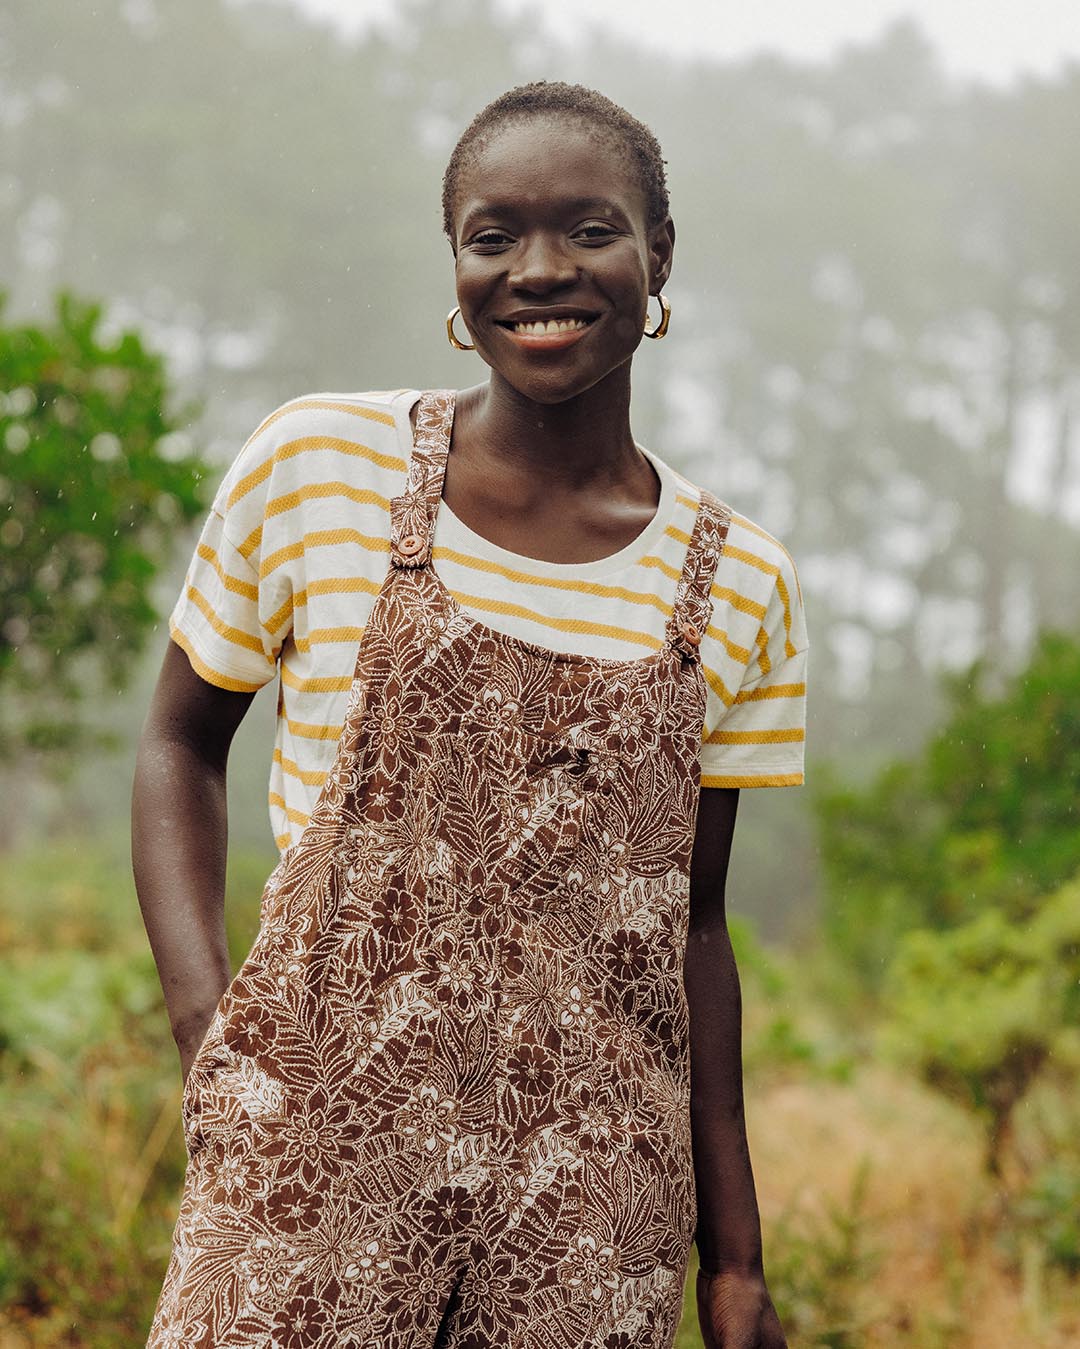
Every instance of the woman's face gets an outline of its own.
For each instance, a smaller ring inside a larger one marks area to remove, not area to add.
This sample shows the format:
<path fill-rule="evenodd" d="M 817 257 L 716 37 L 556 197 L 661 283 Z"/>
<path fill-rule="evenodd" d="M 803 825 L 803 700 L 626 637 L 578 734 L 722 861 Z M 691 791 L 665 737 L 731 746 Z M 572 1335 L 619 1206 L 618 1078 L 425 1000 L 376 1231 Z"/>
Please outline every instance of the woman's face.
<path fill-rule="evenodd" d="M 645 193 L 626 156 L 608 137 L 590 134 L 572 119 L 545 118 L 511 124 L 500 131 L 459 179 L 454 213 L 457 298 L 476 349 L 497 377 L 537 403 L 554 404 L 580 394 L 626 366 L 642 337 L 649 296 L 658 292 L 670 269 L 675 231 L 670 221 L 647 228 Z"/>

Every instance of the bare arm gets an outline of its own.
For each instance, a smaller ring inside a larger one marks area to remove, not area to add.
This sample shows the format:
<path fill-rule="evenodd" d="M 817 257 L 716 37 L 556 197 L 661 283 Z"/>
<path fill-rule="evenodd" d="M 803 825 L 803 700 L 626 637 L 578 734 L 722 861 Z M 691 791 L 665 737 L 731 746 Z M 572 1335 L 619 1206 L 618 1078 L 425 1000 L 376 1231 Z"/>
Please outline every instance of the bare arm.
<path fill-rule="evenodd" d="M 219 689 L 196 675 L 181 647 L 170 641 L 139 744 L 133 794 L 132 823 L 132 858 L 137 892 L 185 1077 L 231 974 L 223 917 L 227 840 L 226 763 L 232 739 L 255 695 Z"/>
<path fill-rule="evenodd" d="M 697 1246 L 702 1273 L 698 1286 L 699 1317 L 706 1349 L 783 1349 L 785 1339 L 764 1282 L 759 1214 L 746 1134 L 743 1101 L 740 985 L 726 922 L 725 886 L 738 802 L 737 789 L 703 789 L 691 871 L 690 919 L 684 977 L 690 1011 L 692 1091 L 691 1120 L 698 1207 Z"/>

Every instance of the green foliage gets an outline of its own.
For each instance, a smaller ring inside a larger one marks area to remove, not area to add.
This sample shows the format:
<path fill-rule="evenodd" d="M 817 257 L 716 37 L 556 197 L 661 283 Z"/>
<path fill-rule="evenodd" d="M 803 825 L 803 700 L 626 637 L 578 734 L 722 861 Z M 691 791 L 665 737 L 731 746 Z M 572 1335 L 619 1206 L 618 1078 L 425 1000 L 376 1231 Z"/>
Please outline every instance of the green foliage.
<path fill-rule="evenodd" d="M 142 1343 L 166 1265 L 184 1163 L 179 1117 L 180 1075 L 158 982 L 143 933 L 130 873 L 121 851 L 96 842 L 59 841 L 47 848 L 8 854 L 0 874 L 0 1149 L 5 1162 L 0 1171 L 0 1342 L 8 1325 L 32 1325 L 32 1344 L 108 1349 Z M 234 965 L 251 942 L 270 858 L 240 855 L 230 867 L 227 908 Z"/>
<path fill-rule="evenodd" d="M 1043 1065 L 1061 1048 L 1067 1051 L 1080 1008 L 1080 884 L 1079 880 L 1063 887 L 1030 920 L 1012 921 L 994 909 L 948 931 L 921 930 L 905 935 L 889 970 L 884 994 L 888 1019 L 881 1034 L 886 1049 L 915 1067 L 927 1082 L 983 1115 L 988 1127 L 988 1166 L 998 1173 L 1014 1109 Z"/>
<path fill-rule="evenodd" d="M 948 686 L 950 714 L 918 759 L 889 766 L 865 792 L 834 788 L 823 793 L 817 801 L 826 879 L 824 922 L 830 945 L 870 989 L 877 987 L 901 935 L 915 928 L 945 929 L 997 906 L 1013 918 L 1033 912 L 1041 895 L 1080 870 L 1080 640 L 1049 632 L 1040 638 L 1028 668 L 1008 681 L 997 695 L 986 691 L 987 672 L 978 668 Z"/>
<path fill-rule="evenodd" d="M 0 681 L 4 710 L 0 723 L 0 760 L 13 758 L 18 750 L 69 751 L 80 738 L 92 737 L 93 726 L 78 723 L 76 706 L 89 685 L 121 686 L 157 617 L 150 593 L 153 580 L 168 556 L 177 527 L 204 511 L 204 464 L 180 430 L 183 420 L 166 412 L 169 396 L 163 358 L 147 350 L 136 332 L 126 332 L 112 345 L 102 342 L 102 308 L 62 293 L 51 325 L 0 326 Z"/>
<path fill-rule="evenodd" d="M 1080 1167 L 1056 1161 L 1041 1168 L 1018 1200 L 1013 1231 L 1032 1235 L 1046 1255 L 1047 1261 L 1073 1276 L 1080 1275 Z"/>

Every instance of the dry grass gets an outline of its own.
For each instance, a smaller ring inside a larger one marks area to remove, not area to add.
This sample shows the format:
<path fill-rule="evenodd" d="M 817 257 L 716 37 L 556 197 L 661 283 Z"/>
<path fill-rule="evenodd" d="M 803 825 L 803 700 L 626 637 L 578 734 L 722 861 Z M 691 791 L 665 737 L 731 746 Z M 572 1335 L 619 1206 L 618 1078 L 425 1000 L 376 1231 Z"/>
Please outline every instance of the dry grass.
<path fill-rule="evenodd" d="M 748 1122 L 766 1239 L 767 1269 L 775 1298 L 783 1306 L 791 1349 L 820 1345 L 840 1349 L 912 1346 L 921 1349 L 1070 1349 L 1080 1344 L 1080 1286 L 1046 1268 L 1035 1245 L 1013 1260 L 1000 1245 L 997 1220 L 1002 1200 L 982 1170 L 982 1138 L 974 1121 L 907 1078 L 875 1066 L 863 1066 L 844 1084 L 801 1077 L 749 1083 Z M 689 1295 L 677 1349 L 693 1349 L 701 1344 Z"/>

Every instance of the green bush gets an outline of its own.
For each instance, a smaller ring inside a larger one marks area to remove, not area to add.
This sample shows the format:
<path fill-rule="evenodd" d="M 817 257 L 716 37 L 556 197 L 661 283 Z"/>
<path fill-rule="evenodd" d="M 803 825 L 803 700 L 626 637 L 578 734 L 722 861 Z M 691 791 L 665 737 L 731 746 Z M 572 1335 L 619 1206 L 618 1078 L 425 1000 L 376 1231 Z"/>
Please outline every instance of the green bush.
<path fill-rule="evenodd" d="M 831 784 L 816 798 L 825 880 L 823 927 L 830 948 L 870 995 L 876 994 L 900 937 L 916 928 L 947 929 L 995 908 L 1016 921 L 1036 911 L 1043 896 L 1080 870 L 1080 639 L 1048 632 L 1040 638 L 1028 667 L 990 692 L 991 673 L 980 667 L 948 683 L 949 716 L 919 757 L 889 766 L 865 790 Z"/>
<path fill-rule="evenodd" d="M 180 1076 L 158 981 L 144 935 L 126 857 L 120 847 L 70 840 L 6 856 L 0 875 L 0 1120 L 0 1342 L 4 1319 L 33 1326 L 33 1344 L 109 1349 L 143 1342 L 167 1262 L 185 1158 L 179 1120 Z M 249 947 L 256 928 L 259 899 L 272 857 L 238 854 L 230 864 L 227 918 L 234 966 Z"/>
<path fill-rule="evenodd" d="M 987 1164 L 992 1172 L 999 1172 L 1015 1108 L 1040 1070 L 1056 1053 L 1065 1067 L 1080 1012 L 1080 879 L 1060 889 L 1029 920 L 1013 921 L 993 910 L 945 932 L 922 930 L 904 936 L 885 980 L 883 1044 L 898 1059 L 914 1066 L 926 1082 L 976 1110 L 987 1124 Z"/>

